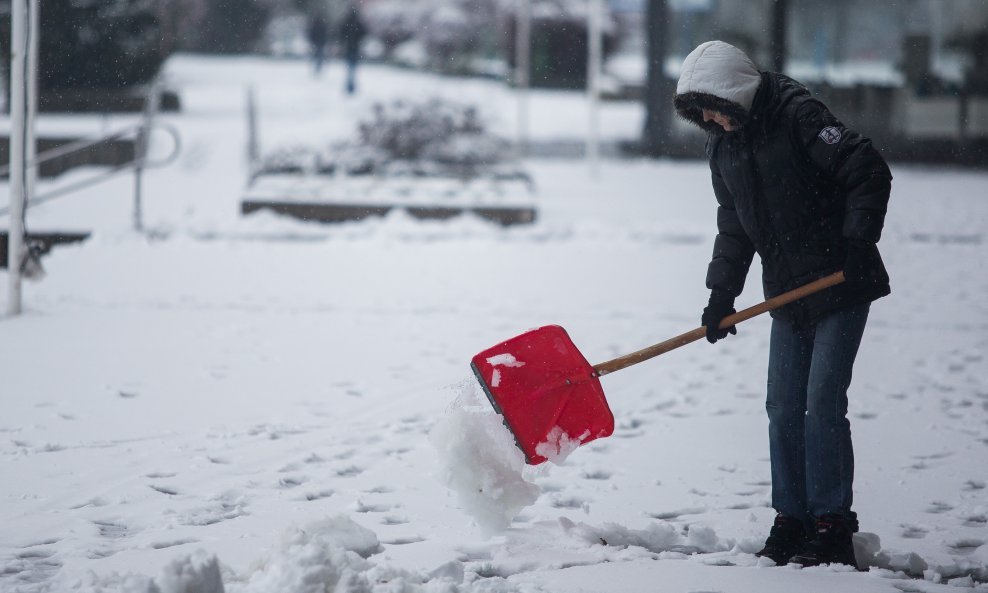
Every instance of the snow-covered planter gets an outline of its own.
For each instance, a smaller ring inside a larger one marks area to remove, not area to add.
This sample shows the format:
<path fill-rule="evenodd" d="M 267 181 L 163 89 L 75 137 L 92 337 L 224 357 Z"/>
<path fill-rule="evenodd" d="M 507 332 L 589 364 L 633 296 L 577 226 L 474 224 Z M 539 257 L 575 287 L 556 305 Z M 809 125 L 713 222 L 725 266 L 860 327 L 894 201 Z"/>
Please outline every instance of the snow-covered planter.
<path fill-rule="evenodd" d="M 422 101 L 399 100 L 374 105 L 358 123 L 356 136 L 351 140 L 323 146 L 288 146 L 272 152 L 256 166 L 249 192 L 241 204 L 243 214 L 266 208 L 308 220 L 335 222 L 385 214 L 394 208 L 403 208 L 415 218 L 446 219 L 468 211 L 503 225 L 532 223 L 536 218 L 531 178 L 511 155 L 508 142 L 488 131 L 478 110 L 472 105 L 435 98 Z"/>

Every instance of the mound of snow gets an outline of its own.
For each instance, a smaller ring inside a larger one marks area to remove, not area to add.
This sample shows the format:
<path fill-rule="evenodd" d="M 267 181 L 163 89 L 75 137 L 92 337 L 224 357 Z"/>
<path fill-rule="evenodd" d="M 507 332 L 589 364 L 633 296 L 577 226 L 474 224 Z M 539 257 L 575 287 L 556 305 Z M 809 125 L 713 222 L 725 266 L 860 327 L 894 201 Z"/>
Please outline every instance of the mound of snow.
<path fill-rule="evenodd" d="M 516 444 L 513 436 L 487 401 L 476 381 L 471 379 L 457 386 L 458 396 L 430 433 L 430 439 L 437 452 L 440 465 L 440 478 L 445 485 L 456 493 L 460 504 L 486 535 L 494 534 L 506 528 L 522 509 L 534 503 L 540 494 L 539 488 L 524 477 L 526 465 L 523 453 Z"/>

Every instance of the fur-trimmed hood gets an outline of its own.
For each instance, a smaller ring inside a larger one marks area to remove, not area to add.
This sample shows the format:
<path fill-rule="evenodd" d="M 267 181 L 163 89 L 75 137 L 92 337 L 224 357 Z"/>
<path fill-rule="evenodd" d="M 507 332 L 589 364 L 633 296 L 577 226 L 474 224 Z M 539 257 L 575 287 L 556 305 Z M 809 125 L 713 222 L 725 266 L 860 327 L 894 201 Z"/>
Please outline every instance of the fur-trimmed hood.
<path fill-rule="evenodd" d="M 730 117 L 743 127 L 748 119 L 753 101 L 761 82 L 761 73 L 747 55 L 739 49 L 722 41 L 710 41 L 700 45 L 687 56 L 683 64 L 673 105 L 680 116 L 710 133 L 723 133 L 723 128 L 714 122 L 703 122 L 702 109 L 714 110 Z"/>

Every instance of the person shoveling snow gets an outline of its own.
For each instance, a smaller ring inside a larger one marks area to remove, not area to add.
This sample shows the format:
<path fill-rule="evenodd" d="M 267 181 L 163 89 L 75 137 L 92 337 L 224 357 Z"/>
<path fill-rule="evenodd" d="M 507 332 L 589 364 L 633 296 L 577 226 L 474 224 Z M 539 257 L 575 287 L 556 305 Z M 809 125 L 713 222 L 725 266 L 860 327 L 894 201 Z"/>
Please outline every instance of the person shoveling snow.
<path fill-rule="evenodd" d="M 891 172 L 871 141 L 845 126 L 800 83 L 782 74 L 760 71 L 742 51 L 724 42 L 712 41 L 699 45 L 684 61 L 674 103 L 678 115 L 709 133 L 707 150 L 717 204 L 717 234 L 705 281 L 711 297 L 701 317 L 711 344 L 736 331 L 732 323 L 722 323 L 731 315 L 756 252 L 761 258 L 766 299 L 843 269 L 843 284 L 772 312 L 767 401 L 772 481 L 772 506 L 778 513 L 764 548 L 758 554 L 781 564 L 792 562 L 805 566 L 834 563 L 856 565 L 851 535 L 859 529 L 856 513 L 852 511 L 853 457 L 847 395 L 854 363 L 872 301 L 890 294 L 889 278 L 876 245 L 881 235 L 891 187 Z"/>

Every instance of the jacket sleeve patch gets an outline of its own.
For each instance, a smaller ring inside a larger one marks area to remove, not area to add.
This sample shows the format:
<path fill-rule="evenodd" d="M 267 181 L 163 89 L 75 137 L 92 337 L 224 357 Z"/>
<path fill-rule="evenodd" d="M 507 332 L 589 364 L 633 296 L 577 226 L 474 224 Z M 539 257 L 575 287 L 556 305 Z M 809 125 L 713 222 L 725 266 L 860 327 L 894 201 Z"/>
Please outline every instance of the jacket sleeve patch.
<path fill-rule="evenodd" d="M 822 139 L 827 144 L 832 145 L 837 144 L 841 139 L 842 135 L 839 128 L 833 126 L 829 126 L 824 128 L 819 132 L 818 137 Z"/>

